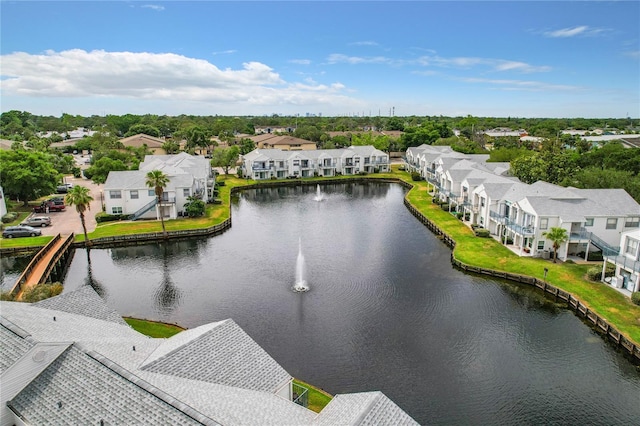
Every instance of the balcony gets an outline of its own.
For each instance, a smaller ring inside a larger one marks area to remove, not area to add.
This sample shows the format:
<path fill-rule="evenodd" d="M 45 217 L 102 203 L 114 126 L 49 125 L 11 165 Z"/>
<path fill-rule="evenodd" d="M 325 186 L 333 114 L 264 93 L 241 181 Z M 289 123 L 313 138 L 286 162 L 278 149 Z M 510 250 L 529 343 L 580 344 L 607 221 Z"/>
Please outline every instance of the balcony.
<path fill-rule="evenodd" d="M 497 222 L 506 226 L 510 230 L 518 234 L 525 236 L 535 235 L 535 227 L 528 225 L 520 225 L 510 219 L 510 218 L 490 210 L 490 218 Z"/>
<path fill-rule="evenodd" d="M 605 259 L 607 261 L 621 267 L 626 270 L 631 271 L 639 275 L 640 271 L 640 261 L 624 256 L 619 255 L 617 256 L 606 256 Z"/>

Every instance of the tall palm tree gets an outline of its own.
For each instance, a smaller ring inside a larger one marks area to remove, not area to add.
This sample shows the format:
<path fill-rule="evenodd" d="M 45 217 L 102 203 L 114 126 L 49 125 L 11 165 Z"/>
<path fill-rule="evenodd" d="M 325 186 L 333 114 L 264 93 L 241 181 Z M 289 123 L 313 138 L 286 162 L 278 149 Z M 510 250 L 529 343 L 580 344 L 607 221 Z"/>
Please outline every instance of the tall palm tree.
<path fill-rule="evenodd" d="M 65 197 L 65 200 L 68 205 L 74 205 L 79 214 L 84 234 L 86 246 L 90 245 L 87 232 L 85 219 L 84 215 L 85 211 L 90 210 L 90 202 L 94 200 L 90 193 L 89 189 L 86 186 L 76 185 L 70 189 Z"/>
<path fill-rule="evenodd" d="M 542 236 L 552 241 L 553 245 L 554 253 L 553 262 L 556 264 L 557 252 L 560 247 L 560 245 L 568 240 L 567 230 L 563 228 L 559 227 L 553 227 L 548 231 L 542 233 Z"/>
<path fill-rule="evenodd" d="M 154 170 L 147 173 L 146 178 L 146 185 L 150 188 L 154 189 L 157 200 L 158 206 L 158 210 L 161 221 L 163 233 L 163 236 L 166 237 L 166 233 L 161 205 L 162 197 L 165 188 L 169 182 L 169 177 L 160 170 Z"/>

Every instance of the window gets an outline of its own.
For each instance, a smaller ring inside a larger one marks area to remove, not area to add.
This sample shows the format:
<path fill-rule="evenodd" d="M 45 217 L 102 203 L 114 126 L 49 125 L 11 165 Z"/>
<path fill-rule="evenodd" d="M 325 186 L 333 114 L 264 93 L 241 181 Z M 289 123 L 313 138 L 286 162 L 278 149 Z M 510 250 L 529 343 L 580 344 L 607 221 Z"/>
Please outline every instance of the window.
<path fill-rule="evenodd" d="M 540 229 L 545 230 L 548 228 L 548 218 L 541 218 L 540 221 Z"/>
<path fill-rule="evenodd" d="M 539 240 L 537 244 L 537 250 L 544 250 L 545 245 L 545 241 L 543 240 Z"/>
<path fill-rule="evenodd" d="M 148 189 L 148 196 L 150 196 L 155 197 L 156 195 L 155 196 L 155 191 L 154 189 L 150 189 L 149 191 Z"/>
<path fill-rule="evenodd" d="M 616 218 L 608 218 L 607 221 L 606 225 L 606 229 L 616 229 L 617 227 L 617 223 L 618 219 Z"/>
<path fill-rule="evenodd" d="M 480 203 L 481 207 L 485 207 L 485 199 L 483 196 L 480 201 Z"/>
<path fill-rule="evenodd" d="M 639 241 L 632 238 L 627 237 L 626 242 L 625 249 L 625 253 L 634 256 L 636 256 L 638 248 L 639 242 Z"/>
<path fill-rule="evenodd" d="M 632 227 L 640 227 L 640 217 L 627 217 L 625 221 L 625 227 L 631 228 Z"/>
<path fill-rule="evenodd" d="M 586 218 L 585 223 L 585 227 L 589 227 L 593 226 L 594 220 L 594 218 Z"/>
<path fill-rule="evenodd" d="M 139 197 L 138 190 L 131 190 L 130 193 L 130 198 L 133 199 L 138 199 Z"/>
<path fill-rule="evenodd" d="M 294 166 L 298 166 L 300 165 L 300 161 L 298 160 L 293 160 L 293 164 Z"/>
<path fill-rule="evenodd" d="M 112 207 L 112 214 L 122 214 L 123 212 L 123 211 L 122 207 Z"/>
<path fill-rule="evenodd" d="M 116 191 L 109 191 L 110 200 L 111 199 L 120 199 L 122 198 L 120 189 Z"/>
<path fill-rule="evenodd" d="M 190 192 L 190 188 L 184 188 L 183 191 L 183 196 L 185 197 L 189 197 L 191 195 Z"/>

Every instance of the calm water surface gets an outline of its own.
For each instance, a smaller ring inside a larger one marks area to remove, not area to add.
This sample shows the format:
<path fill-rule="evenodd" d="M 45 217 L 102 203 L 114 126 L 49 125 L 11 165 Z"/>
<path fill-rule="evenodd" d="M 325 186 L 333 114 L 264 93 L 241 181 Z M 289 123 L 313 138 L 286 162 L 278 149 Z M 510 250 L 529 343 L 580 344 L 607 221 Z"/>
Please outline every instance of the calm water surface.
<path fill-rule="evenodd" d="M 324 201 L 315 201 L 316 186 L 245 191 L 233 202 L 233 228 L 220 236 L 206 239 L 142 246 L 76 252 L 64 285 L 67 292 L 89 282 L 123 315 L 174 322 L 189 328 L 231 317 L 292 375 L 335 393 L 381 390 L 422 424 L 621 424 L 640 424 L 640 374 L 623 356 L 616 352 L 569 311 L 562 309 L 529 288 L 465 274 L 450 267 L 450 250 L 408 213 L 402 202 L 404 190 L 396 184 L 348 184 L 323 187 Z M 292 292 L 299 241 L 306 261 L 307 280 L 312 291 L 301 294 Z"/>

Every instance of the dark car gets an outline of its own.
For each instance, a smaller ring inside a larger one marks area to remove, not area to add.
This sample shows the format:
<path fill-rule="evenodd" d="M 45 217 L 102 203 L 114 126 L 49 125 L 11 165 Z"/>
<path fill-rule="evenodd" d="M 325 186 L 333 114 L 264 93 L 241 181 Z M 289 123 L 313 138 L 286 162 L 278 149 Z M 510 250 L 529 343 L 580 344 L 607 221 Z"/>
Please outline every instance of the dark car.
<path fill-rule="evenodd" d="M 73 184 L 69 183 L 67 183 L 57 186 L 56 192 L 59 193 L 67 193 L 72 187 L 73 189 Z"/>
<path fill-rule="evenodd" d="M 31 216 L 21 223 L 22 226 L 41 227 L 45 227 L 51 225 L 51 221 L 50 217 L 46 216 Z"/>
<path fill-rule="evenodd" d="M 43 202 L 38 206 L 34 207 L 33 211 L 36 213 L 47 213 L 52 212 L 61 211 L 65 210 L 65 205 L 63 204 L 59 204 L 53 201 L 48 200 Z"/>
<path fill-rule="evenodd" d="M 25 226 L 19 225 L 21 226 L 11 226 L 6 228 L 2 233 L 2 237 L 10 239 L 16 237 L 27 237 L 31 236 L 32 237 L 41 235 L 41 231 L 37 229 L 30 226 Z"/>

